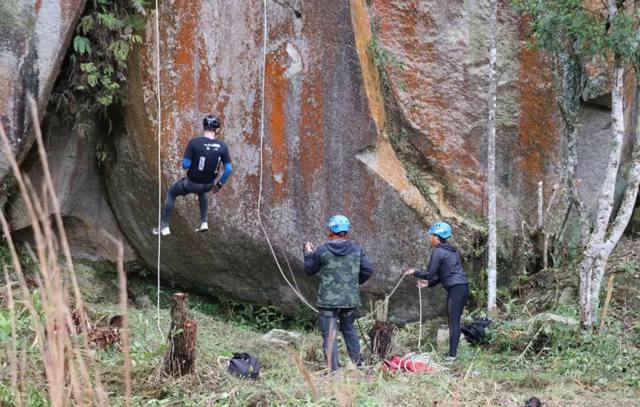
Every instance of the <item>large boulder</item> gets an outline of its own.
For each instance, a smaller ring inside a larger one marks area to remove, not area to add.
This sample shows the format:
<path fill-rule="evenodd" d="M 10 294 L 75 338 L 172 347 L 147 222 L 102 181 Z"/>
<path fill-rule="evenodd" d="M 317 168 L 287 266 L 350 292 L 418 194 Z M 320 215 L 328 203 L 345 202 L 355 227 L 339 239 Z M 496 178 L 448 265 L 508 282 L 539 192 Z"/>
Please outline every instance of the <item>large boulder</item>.
<path fill-rule="evenodd" d="M 27 95 L 31 94 L 36 99 L 41 112 L 44 113 L 54 84 L 76 27 L 76 23 L 84 8 L 85 0 L 2 0 L 0 4 L 0 118 L 10 139 L 14 153 L 21 159 L 27 154 L 34 140 L 33 133 L 27 130 L 30 120 L 30 114 L 27 104 Z M 6 176 L 9 170 L 5 157 L 0 152 L 0 181 Z"/>
<path fill-rule="evenodd" d="M 460 225 L 458 237 L 465 248 L 483 212 L 486 71 L 488 2 L 465 4 L 379 0 L 280 2 L 268 2 L 268 43 L 266 62 L 264 146 L 261 151 L 262 3 L 180 0 L 161 4 L 161 44 L 162 109 L 161 162 L 157 158 L 155 87 L 155 40 L 150 19 L 144 46 L 136 53 L 129 76 L 128 103 L 124 111 L 124 124 L 114 142 L 117 159 L 105 178 L 111 204 L 126 236 L 149 265 L 156 265 L 156 239 L 150 232 L 156 222 L 158 201 L 157 170 L 161 165 L 162 198 L 171 184 L 183 175 L 179 159 L 189 139 L 200 132 L 201 118 L 210 111 L 222 116 L 224 137 L 230 147 L 235 167 L 230 183 L 211 199 L 209 235 L 195 235 L 197 204 L 194 197 L 179 200 L 172 224 L 172 235 L 162 240 L 161 278 L 205 292 L 224 292 L 256 303 L 277 305 L 286 312 L 294 312 L 301 303 L 280 275 L 259 224 L 257 203 L 262 190 L 261 215 L 279 261 L 289 278 L 288 261 L 302 293 L 313 301 L 315 283 L 302 274 L 301 243 L 306 240 L 323 241 L 325 220 L 333 213 L 344 213 L 353 220 L 353 236 L 373 259 L 378 273 L 364 288 L 365 294 L 379 296 L 391 289 L 404 267 L 425 264 L 428 252 L 427 225 L 438 217 L 448 217 Z M 535 204 L 533 189 L 539 180 L 556 179 L 561 164 L 560 141 L 551 72 L 543 55 L 525 48 L 520 20 L 505 7 L 500 13 L 499 166 L 501 219 L 506 225 L 516 226 Z M 391 300 L 391 314 L 401 321 L 417 315 L 417 289 L 406 281 Z M 403 69 L 385 68 L 381 77 L 373 42 L 401 61 Z M 426 316 L 444 311 L 443 292 L 435 289 L 425 296 Z"/>
<path fill-rule="evenodd" d="M 389 63 L 385 70 L 389 79 L 390 101 L 400 117 L 394 129 L 401 141 L 399 151 L 423 178 L 430 189 L 444 191 L 431 197 L 435 202 L 468 219 L 483 215 L 486 208 L 485 184 L 486 174 L 486 140 L 488 97 L 488 57 L 490 4 L 488 0 L 465 2 L 372 0 L 374 28 L 379 43 L 401 67 Z M 497 208 L 500 223 L 517 231 L 522 220 L 534 225 L 537 201 L 537 183 L 542 180 L 547 186 L 544 196 L 549 197 L 553 183 L 561 182 L 564 139 L 556 103 L 551 63 L 545 55 L 526 46 L 526 24 L 507 3 L 500 3 L 498 12 L 497 55 L 498 98 L 497 103 L 497 145 L 496 177 L 498 192 Z"/>
<path fill-rule="evenodd" d="M 122 234 L 108 203 L 98 168 L 102 165 L 96 155 L 98 140 L 104 138 L 107 126 L 92 116 L 84 117 L 83 126 L 75 126 L 73 121 L 65 120 L 69 113 L 57 113 L 51 108 L 47 114 L 42 126 L 45 135 L 49 167 L 56 192 L 67 237 L 75 259 L 80 260 L 116 262 L 116 247 L 104 236 L 103 230 L 122 241 L 124 248 L 124 262 L 136 261 L 135 252 Z M 6 212 L 16 240 L 33 242 L 31 221 L 21 196 L 17 194 L 9 199 Z M 23 174 L 30 179 L 36 191 L 41 191 L 45 182 L 37 149 L 34 148 L 26 157 L 22 166 Z M 53 207 L 49 205 L 49 211 L 53 215 Z"/>
<path fill-rule="evenodd" d="M 446 218 L 455 224 L 455 242 L 470 259 L 482 241 L 481 221 L 485 208 L 485 147 L 489 0 L 460 3 L 430 0 L 268 1 L 268 38 L 264 92 L 262 96 L 263 3 L 254 1 L 178 0 L 161 3 L 161 157 L 158 163 L 155 63 L 154 9 L 149 12 L 145 40 L 131 58 L 125 107 L 111 118 L 114 128 L 108 157 L 99 172 L 95 152 L 99 123 L 84 137 L 53 117 L 46 124 L 52 167 L 77 256 L 96 260 L 110 256 L 110 249 L 97 233 L 101 226 L 129 242 L 128 259 L 139 255 L 146 264 L 156 267 L 157 240 L 150 232 L 157 220 L 159 164 L 162 200 L 171 184 L 183 175 L 179 161 L 189 139 L 199 133 L 202 116 L 212 112 L 222 117 L 224 139 L 230 146 L 235 172 L 220 194 L 211 196 L 210 233 L 196 235 L 197 205 L 195 197 L 180 198 L 172 223 L 172 236 L 163 239 L 160 274 L 163 281 L 207 293 L 223 293 L 257 304 L 274 304 L 285 312 L 295 313 L 302 304 L 284 280 L 288 279 L 313 303 L 316 283 L 302 273 L 302 241 L 323 241 L 325 220 L 334 213 L 346 213 L 354 225 L 352 235 L 372 258 L 378 274 L 364 286 L 365 303 L 390 291 L 405 267 L 425 264 L 428 256 L 427 226 L 435 219 Z M 552 184 L 564 181 L 566 141 L 556 105 L 551 64 L 546 55 L 526 47 L 526 24 L 505 4 L 499 10 L 498 51 L 498 208 L 503 244 L 519 231 L 523 221 L 534 224 L 537 182 L 544 180 L 548 199 Z M 25 91 L 36 93 L 42 112 L 84 1 L 27 2 L 12 0 L 0 4 L 1 29 L 0 98 L 8 107 L 2 118 L 18 153 L 24 157 L 32 140 L 26 135 Z M 418 315 L 417 290 L 408 278 L 391 299 L 390 314 L 402 322 Z M 586 108 L 581 118 L 581 136 L 595 134 L 578 150 L 583 158 L 605 135 L 606 111 Z M 431 290 L 424 297 L 426 317 L 444 312 L 444 290 Z M 29 222 L 21 209 L 9 211 L 13 229 L 28 235 Z M 583 193 L 592 196 L 602 178 L 586 167 Z M 39 167 L 27 160 L 24 169 L 36 180 Z M 265 103 L 264 139 L 261 135 L 261 100 Z M 267 235 L 285 275 L 275 265 Z M 586 93 L 600 97 L 606 86 Z M 265 233 L 257 215 L 259 198 Z M 509 248 L 504 245 L 501 257 L 505 265 Z M 481 255 L 474 271 L 482 274 Z M 0 159 L 0 175 L 7 173 Z"/>

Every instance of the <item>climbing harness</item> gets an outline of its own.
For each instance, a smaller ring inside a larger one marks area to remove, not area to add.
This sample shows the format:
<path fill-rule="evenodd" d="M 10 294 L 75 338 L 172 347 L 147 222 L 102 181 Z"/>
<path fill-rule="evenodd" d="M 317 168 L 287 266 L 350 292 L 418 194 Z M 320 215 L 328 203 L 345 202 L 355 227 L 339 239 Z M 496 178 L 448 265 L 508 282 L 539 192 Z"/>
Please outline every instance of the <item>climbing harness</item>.
<path fill-rule="evenodd" d="M 155 6 L 156 10 L 155 17 L 156 62 L 156 85 L 157 107 L 157 121 L 158 125 L 157 132 L 157 142 L 158 184 L 158 218 L 157 253 L 157 301 L 156 305 L 157 327 L 161 335 L 163 334 L 160 324 L 160 296 L 161 248 L 161 243 L 162 233 L 160 233 L 162 227 L 161 222 L 162 203 L 161 198 L 162 181 L 161 164 L 161 121 L 162 117 L 160 92 L 161 88 L 160 63 L 160 35 L 159 20 L 160 10 L 158 0 L 155 0 Z"/>

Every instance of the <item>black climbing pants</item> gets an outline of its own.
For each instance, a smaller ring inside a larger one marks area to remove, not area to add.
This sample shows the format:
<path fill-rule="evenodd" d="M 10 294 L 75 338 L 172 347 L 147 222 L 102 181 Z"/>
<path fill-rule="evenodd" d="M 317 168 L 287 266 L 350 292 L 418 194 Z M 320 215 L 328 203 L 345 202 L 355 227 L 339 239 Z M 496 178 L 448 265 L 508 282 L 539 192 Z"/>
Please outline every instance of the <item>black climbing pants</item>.
<path fill-rule="evenodd" d="M 344 309 L 332 308 L 320 308 L 319 313 L 320 328 L 323 338 L 323 348 L 325 359 L 330 366 L 332 371 L 337 370 L 339 366 L 338 362 L 339 358 L 337 343 L 337 333 L 338 329 L 342 333 L 347 350 L 351 360 L 357 366 L 361 364 L 361 360 L 359 340 L 354 324 L 357 317 L 357 309 L 353 308 Z"/>
<path fill-rule="evenodd" d="M 183 196 L 189 194 L 198 194 L 200 213 L 200 222 L 203 223 L 207 221 L 208 201 L 208 193 L 213 189 L 213 183 L 205 184 L 198 183 L 191 181 L 186 177 L 184 177 L 173 184 L 173 185 L 168 192 L 164 205 L 162 213 L 162 227 L 169 226 L 171 215 L 175 205 L 175 199 L 179 196 Z"/>
<path fill-rule="evenodd" d="M 463 310 L 468 298 L 469 292 L 469 284 L 458 284 L 452 286 L 448 289 L 447 306 L 449 330 L 449 356 L 456 357 L 461 331 L 461 326 L 460 321 Z"/>

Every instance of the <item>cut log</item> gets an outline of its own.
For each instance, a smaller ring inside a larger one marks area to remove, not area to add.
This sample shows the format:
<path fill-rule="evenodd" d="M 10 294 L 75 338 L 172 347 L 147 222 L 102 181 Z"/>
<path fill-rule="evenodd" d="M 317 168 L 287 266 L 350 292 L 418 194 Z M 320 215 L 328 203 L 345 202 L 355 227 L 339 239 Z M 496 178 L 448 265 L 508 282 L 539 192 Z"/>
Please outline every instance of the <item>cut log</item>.
<path fill-rule="evenodd" d="M 177 376 L 181 376 L 193 372 L 195 368 L 196 350 L 197 325 L 196 321 L 189 318 L 187 303 L 187 295 L 184 293 L 177 293 L 172 297 L 171 304 L 171 326 L 168 337 L 169 348 L 163 362 L 163 370 L 166 375 Z"/>

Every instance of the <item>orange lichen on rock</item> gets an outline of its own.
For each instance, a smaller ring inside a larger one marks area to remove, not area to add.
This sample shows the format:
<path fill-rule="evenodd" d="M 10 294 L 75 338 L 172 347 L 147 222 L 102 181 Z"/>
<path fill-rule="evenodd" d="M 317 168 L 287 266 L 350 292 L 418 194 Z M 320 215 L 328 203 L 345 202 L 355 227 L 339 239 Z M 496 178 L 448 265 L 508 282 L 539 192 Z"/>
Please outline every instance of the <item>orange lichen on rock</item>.
<path fill-rule="evenodd" d="M 324 115 L 322 102 L 323 98 L 322 89 L 321 74 L 317 68 L 316 71 L 309 74 L 309 78 L 304 81 L 302 87 L 300 126 L 300 147 L 299 158 L 301 176 L 305 191 L 310 192 L 313 186 L 313 176 L 316 171 L 322 168 L 323 164 L 324 156 L 323 123 Z"/>
<path fill-rule="evenodd" d="M 191 101 L 190 97 L 196 87 L 194 82 L 193 71 L 193 51 L 192 44 L 196 43 L 196 32 L 197 18 L 198 14 L 194 8 L 198 6 L 198 2 L 182 0 L 177 2 L 176 6 L 186 9 L 176 37 L 177 43 L 174 59 L 174 68 L 180 72 L 179 86 L 175 87 L 177 107 L 181 109 L 187 107 Z"/>
<path fill-rule="evenodd" d="M 525 47 L 520 50 L 520 67 L 519 78 L 520 100 L 519 140 L 518 147 L 521 159 L 519 165 L 522 172 L 523 186 L 528 193 L 535 194 L 538 182 L 546 178 L 545 163 L 550 162 L 555 155 L 559 141 L 556 126 L 555 116 L 556 108 L 555 100 L 556 100 L 551 69 L 543 54 L 536 50 Z"/>
<path fill-rule="evenodd" d="M 287 174 L 288 166 L 288 147 L 286 137 L 286 103 L 289 90 L 289 83 L 285 76 L 286 67 L 281 62 L 286 56 L 286 51 L 282 48 L 277 51 L 268 55 L 266 59 L 266 75 L 267 81 L 265 85 L 265 99 L 267 128 L 271 142 L 271 174 L 273 182 L 273 196 L 274 202 L 281 202 L 285 197 L 288 178 Z"/>

